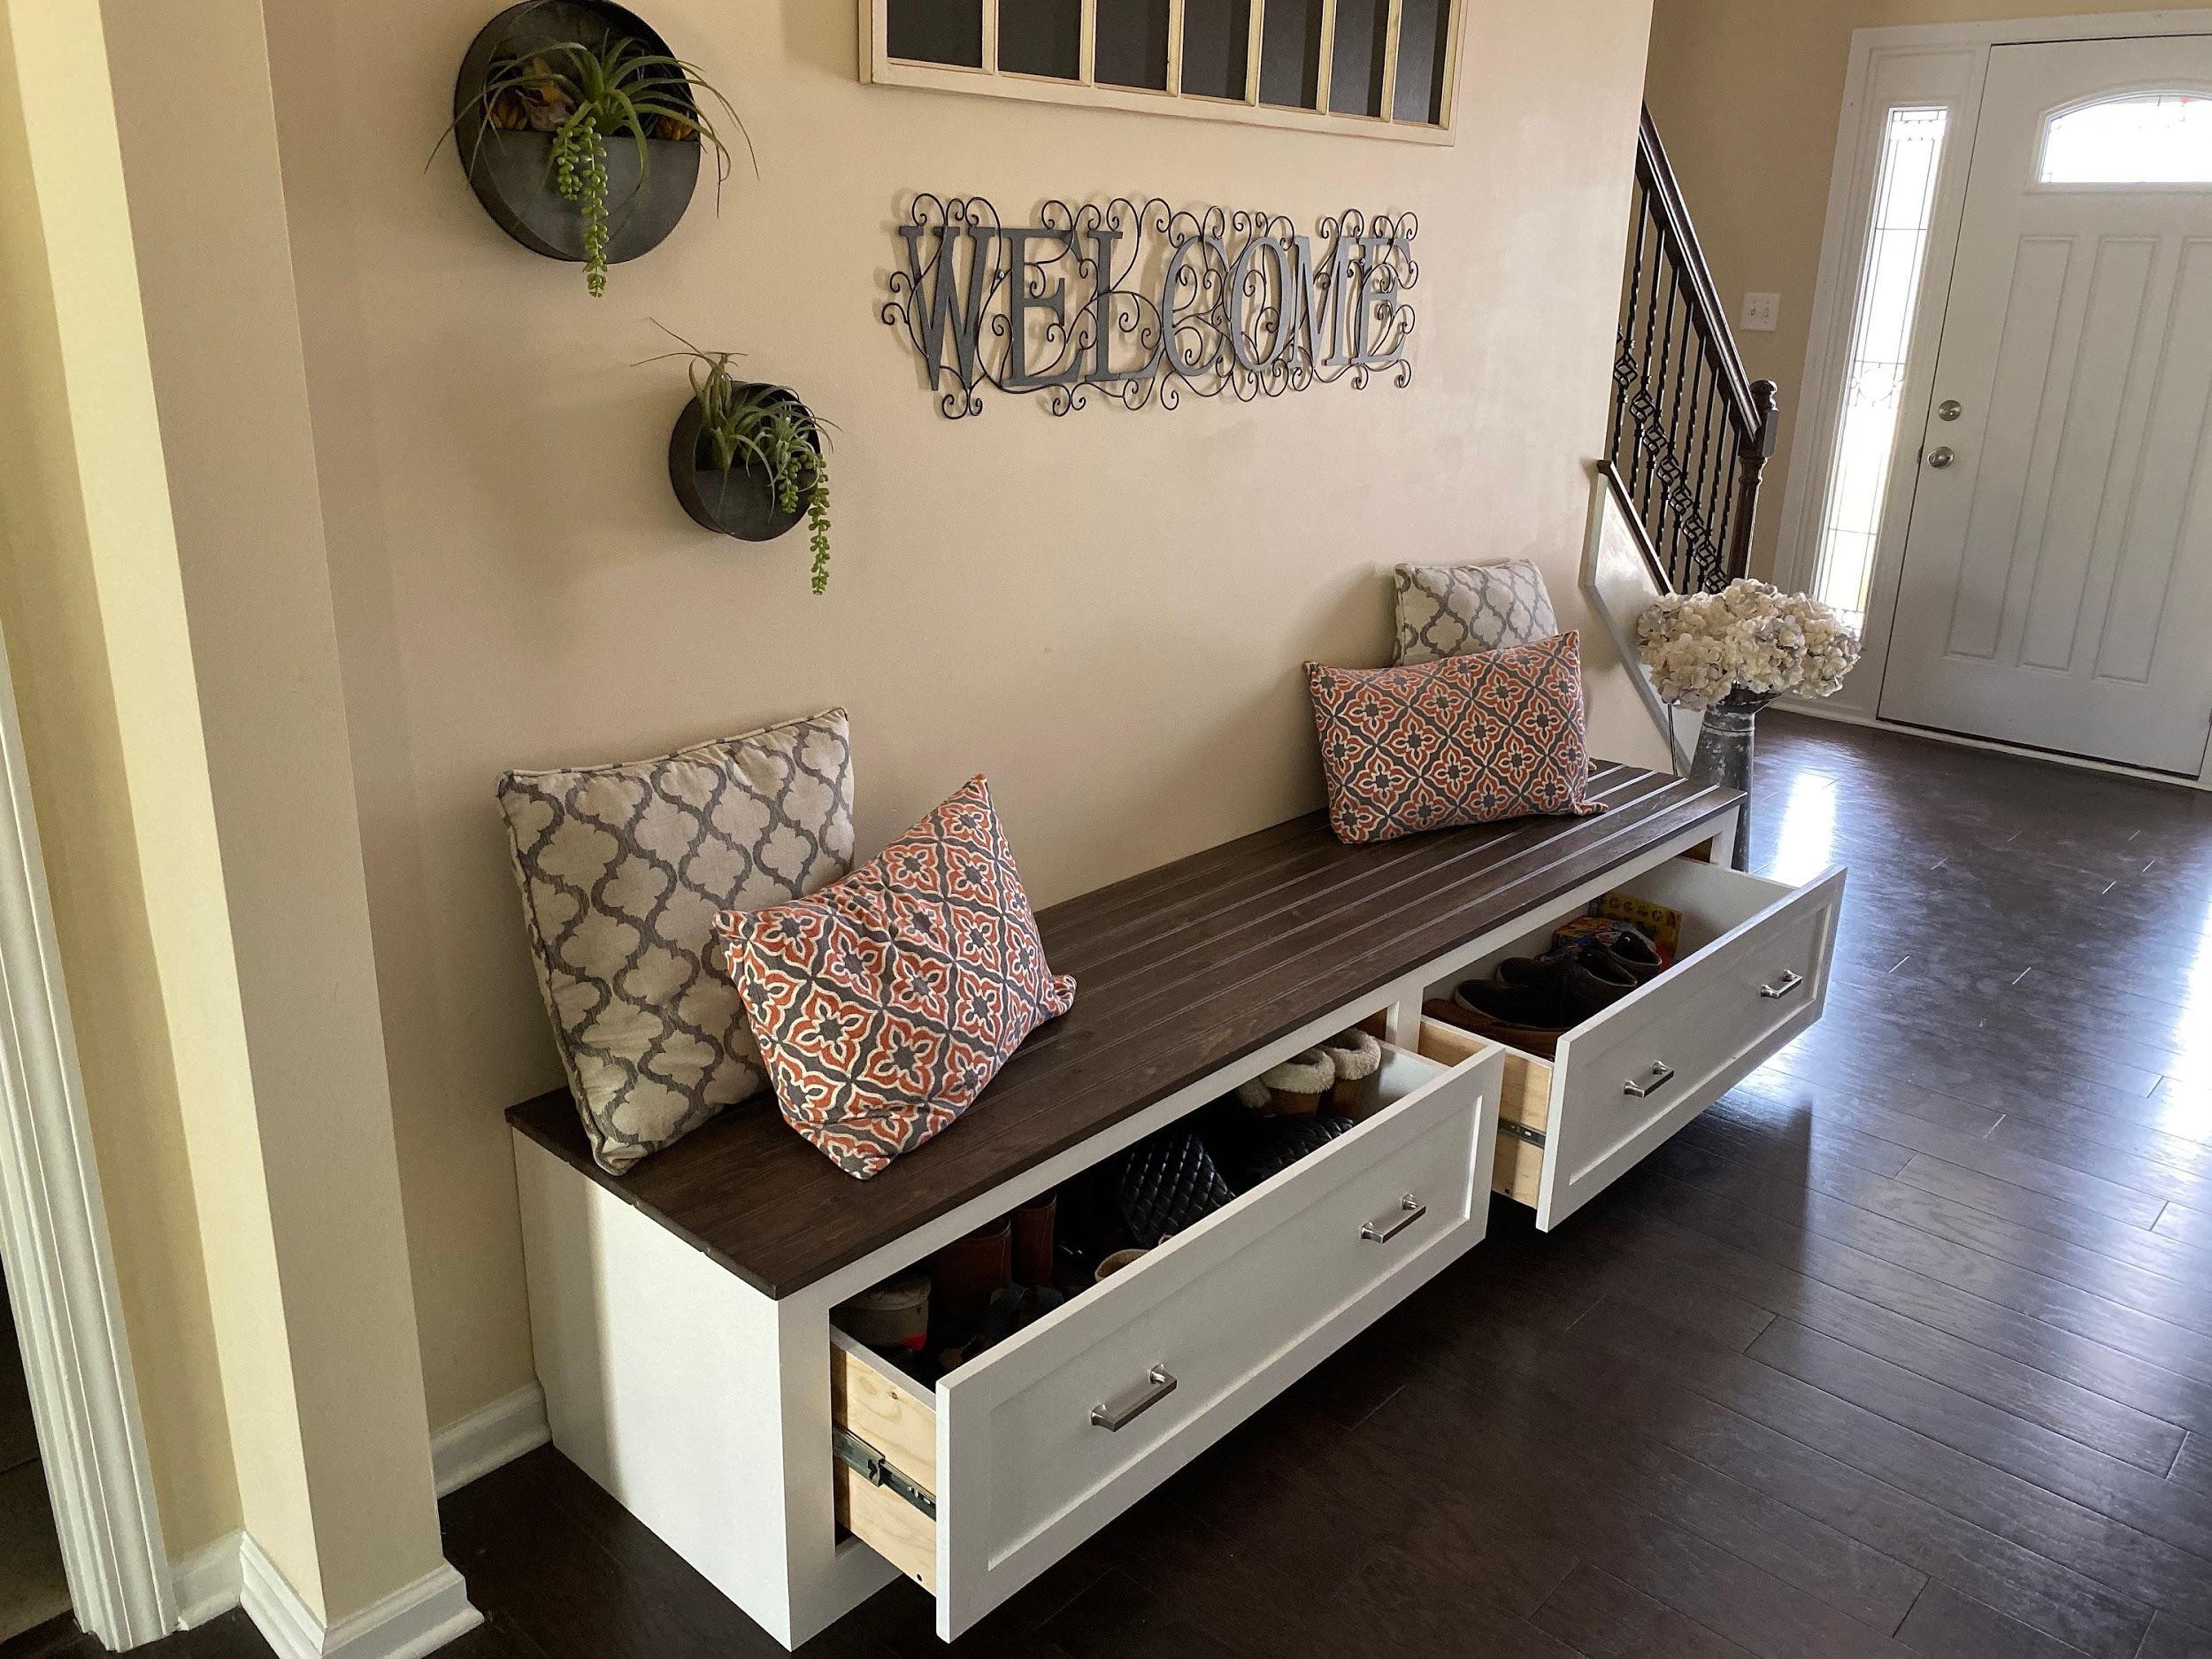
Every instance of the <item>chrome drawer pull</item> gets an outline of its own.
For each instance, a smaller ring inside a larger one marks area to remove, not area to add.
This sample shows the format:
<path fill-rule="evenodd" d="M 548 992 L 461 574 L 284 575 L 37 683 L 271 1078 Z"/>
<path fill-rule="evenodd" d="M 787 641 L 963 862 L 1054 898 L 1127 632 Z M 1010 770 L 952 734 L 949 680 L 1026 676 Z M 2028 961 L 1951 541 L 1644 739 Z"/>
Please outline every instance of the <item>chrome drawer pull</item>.
<path fill-rule="evenodd" d="M 1093 1406 L 1089 1417 L 1090 1424 L 1117 1433 L 1176 1391 L 1178 1381 L 1163 1365 L 1156 1365 L 1148 1371 L 1146 1388 L 1118 1407 L 1101 1404 Z"/>
<path fill-rule="evenodd" d="M 1805 983 L 1804 976 L 1793 971 L 1786 972 L 1778 985 L 1763 986 L 1760 994 L 1763 1000 L 1778 1001 L 1787 997 Z"/>
<path fill-rule="evenodd" d="M 1675 1068 L 1663 1062 L 1654 1063 L 1648 1079 L 1641 1084 L 1632 1081 L 1624 1085 L 1624 1095 L 1638 1099 L 1647 1098 L 1673 1081 L 1677 1074 Z"/>
<path fill-rule="evenodd" d="M 1362 1228 L 1361 1237 L 1363 1241 L 1387 1243 L 1422 1219 L 1427 1212 L 1426 1206 L 1419 1202 L 1414 1194 L 1409 1194 L 1402 1199 L 1400 1212 L 1388 1221 L 1368 1221 Z"/>

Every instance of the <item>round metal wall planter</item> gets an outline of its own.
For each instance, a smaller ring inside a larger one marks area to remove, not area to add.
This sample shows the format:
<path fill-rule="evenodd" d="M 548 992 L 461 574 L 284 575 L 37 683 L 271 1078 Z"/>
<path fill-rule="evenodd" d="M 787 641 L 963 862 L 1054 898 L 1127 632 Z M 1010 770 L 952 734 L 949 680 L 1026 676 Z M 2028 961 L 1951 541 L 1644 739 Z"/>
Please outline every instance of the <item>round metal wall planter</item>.
<path fill-rule="evenodd" d="M 635 13 L 603 0 L 528 0 L 501 12 L 478 34 L 463 61 L 454 92 L 455 148 L 475 195 L 495 222 L 520 244 L 546 257 L 580 263 L 585 257 L 581 208 L 559 194 L 552 180 L 550 134 L 495 127 L 488 124 L 483 95 L 487 79 L 499 63 L 538 54 L 564 41 L 597 45 L 612 35 L 634 39 L 650 53 L 673 56 L 665 42 Z M 664 241 L 685 214 L 695 193 L 704 144 L 698 140 L 646 139 L 649 164 L 641 187 L 635 140 L 611 134 L 605 142 L 610 227 L 608 264 L 634 260 Z"/>
<path fill-rule="evenodd" d="M 691 518 L 703 527 L 748 541 L 765 541 L 785 535 L 805 518 L 804 495 L 795 511 L 785 511 L 777 500 L 773 485 L 761 468 L 741 465 L 727 469 L 714 468 L 703 440 L 703 419 L 696 399 L 687 400 L 671 435 L 668 468 L 675 495 Z M 784 388 L 769 388 L 775 400 L 803 409 L 802 400 Z M 809 442 L 820 453 L 819 434 L 810 434 Z"/>

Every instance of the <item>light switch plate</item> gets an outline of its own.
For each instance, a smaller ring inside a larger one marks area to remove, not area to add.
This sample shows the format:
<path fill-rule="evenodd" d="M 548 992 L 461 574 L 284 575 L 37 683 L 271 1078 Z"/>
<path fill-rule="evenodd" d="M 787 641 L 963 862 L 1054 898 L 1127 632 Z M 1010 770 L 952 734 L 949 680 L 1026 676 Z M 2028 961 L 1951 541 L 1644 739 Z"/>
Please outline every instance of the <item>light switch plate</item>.
<path fill-rule="evenodd" d="M 1744 300 L 1741 326 L 1746 332 L 1770 333 L 1778 331 L 1782 296 L 1775 293 L 1746 293 Z"/>

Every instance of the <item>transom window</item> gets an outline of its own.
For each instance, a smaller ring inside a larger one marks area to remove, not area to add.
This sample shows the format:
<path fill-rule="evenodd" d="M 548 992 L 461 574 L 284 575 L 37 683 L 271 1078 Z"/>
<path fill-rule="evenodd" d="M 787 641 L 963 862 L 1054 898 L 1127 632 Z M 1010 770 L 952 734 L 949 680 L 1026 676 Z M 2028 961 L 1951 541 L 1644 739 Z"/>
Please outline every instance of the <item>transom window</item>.
<path fill-rule="evenodd" d="M 2101 101 L 2055 115 L 2047 123 L 2039 170 L 2040 182 L 2052 185 L 2212 185 L 2212 95 L 2173 92 L 2133 95 Z"/>
<path fill-rule="evenodd" d="M 1432 142 L 1448 142 L 1460 9 L 1466 0 L 862 0 L 869 21 L 863 72 L 875 82 L 1370 134 Z"/>

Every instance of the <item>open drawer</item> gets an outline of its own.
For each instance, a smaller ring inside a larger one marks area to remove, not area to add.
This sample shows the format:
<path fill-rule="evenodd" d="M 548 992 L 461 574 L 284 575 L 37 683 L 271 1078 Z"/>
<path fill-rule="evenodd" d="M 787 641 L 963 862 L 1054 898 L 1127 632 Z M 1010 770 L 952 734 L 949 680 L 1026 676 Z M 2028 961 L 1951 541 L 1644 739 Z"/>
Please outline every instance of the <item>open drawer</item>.
<path fill-rule="evenodd" d="M 1386 1055 L 1383 1111 L 926 1389 L 841 1332 L 832 1331 L 838 1520 L 939 1599 L 939 1634 L 952 1640 L 1474 1243 L 1484 1233 L 1502 1049 L 1472 1044 L 1451 1067 L 1394 1048 Z"/>
<path fill-rule="evenodd" d="M 1549 1231 L 1595 1196 L 1821 1017 L 1847 874 L 1839 868 L 1799 887 L 1682 857 L 1623 884 L 1617 891 L 1680 911 L 1684 919 L 1677 961 L 1668 971 L 1563 1037 L 1550 1062 L 1508 1048 L 1494 1176 L 1494 1189 L 1535 1210 L 1538 1227 Z M 1422 1050 L 1446 1064 L 1489 1046 L 1483 1039 L 1432 1020 L 1425 1026 Z M 1502 957 L 1541 954 L 1560 918 L 1555 918 L 1459 977 L 1480 977 Z"/>

